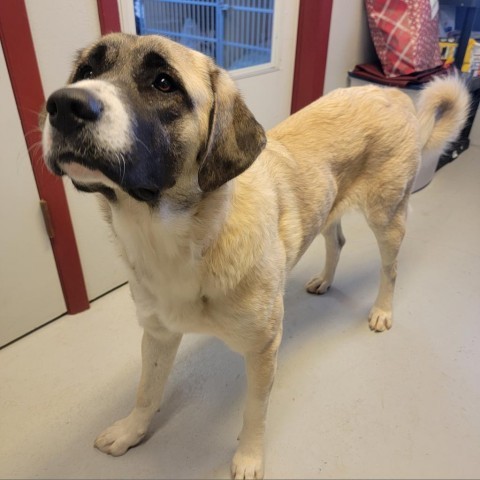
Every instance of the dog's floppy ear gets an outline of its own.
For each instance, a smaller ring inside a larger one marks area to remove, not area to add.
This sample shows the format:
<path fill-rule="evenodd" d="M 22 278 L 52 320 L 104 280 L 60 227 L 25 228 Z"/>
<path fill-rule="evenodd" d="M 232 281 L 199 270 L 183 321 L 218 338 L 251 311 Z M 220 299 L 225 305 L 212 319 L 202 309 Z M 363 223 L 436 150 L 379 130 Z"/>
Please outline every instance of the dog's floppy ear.
<path fill-rule="evenodd" d="M 266 144 L 265 132 L 245 104 L 233 82 L 226 72 L 221 69 L 215 68 L 210 75 L 214 98 L 210 119 L 209 136 L 206 147 L 201 158 L 198 175 L 198 182 L 202 191 L 207 192 L 213 191 L 228 181 L 240 174 L 250 166 L 260 153 Z"/>

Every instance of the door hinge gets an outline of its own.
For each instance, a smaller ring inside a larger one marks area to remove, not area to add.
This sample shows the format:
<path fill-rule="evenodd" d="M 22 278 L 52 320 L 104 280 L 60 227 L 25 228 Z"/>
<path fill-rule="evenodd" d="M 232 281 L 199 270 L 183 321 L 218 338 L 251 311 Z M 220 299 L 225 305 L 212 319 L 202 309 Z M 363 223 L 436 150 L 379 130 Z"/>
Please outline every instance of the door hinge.
<path fill-rule="evenodd" d="M 55 234 L 49 210 L 47 201 L 46 201 L 42 199 L 40 201 L 40 205 L 45 225 L 47 233 L 50 239 L 53 239 L 55 236 Z"/>

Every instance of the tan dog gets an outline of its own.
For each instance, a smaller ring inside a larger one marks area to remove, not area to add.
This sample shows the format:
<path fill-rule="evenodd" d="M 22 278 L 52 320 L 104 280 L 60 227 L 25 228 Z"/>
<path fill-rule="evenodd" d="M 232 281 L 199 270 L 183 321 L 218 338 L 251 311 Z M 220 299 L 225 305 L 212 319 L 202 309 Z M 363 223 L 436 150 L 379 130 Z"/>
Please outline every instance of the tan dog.
<path fill-rule="evenodd" d="M 95 441 L 97 449 L 119 456 L 142 440 L 161 401 L 163 389 L 183 333 L 198 332 L 215 335 L 245 358 L 248 386 L 244 423 L 231 469 L 234 478 L 262 478 L 264 470 L 264 436 L 267 407 L 282 333 L 283 297 L 286 275 L 320 232 L 326 239 L 326 263 L 323 271 L 306 285 L 309 292 L 323 295 L 331 285 L 344 240 L 339 217 L 349 208 L 360 208 L 378 239 L 382 262 L 380 289 L 369 318 L 370 329 L 380 332 L 391 327 L 397 255 L 404 234 L 407 202 L 423 148 L 440 151 L 460 133 L 470 101 L 465 87 L 455 78 L 435 81 L 423 91 L 417 111 L 408 97 L 397 90 L 373 87 L 342 89 L 327 95 L 281 123 L 266 135 L 242 100 L 232 80 L 207 57 L 161 37 L 139 37 L 113 33 L 80 53 L 68 86 L 52 94 L 47 103 L 48 118 L 44 128 L 43 145 L 47 166 L 58 175 L 68 174 L 78 189 L 98 193 L 129 270 L 130 286 L 144 333 L 142 345 L 142 373 L 135 407 L 130 414 L 103 432 Z"/>

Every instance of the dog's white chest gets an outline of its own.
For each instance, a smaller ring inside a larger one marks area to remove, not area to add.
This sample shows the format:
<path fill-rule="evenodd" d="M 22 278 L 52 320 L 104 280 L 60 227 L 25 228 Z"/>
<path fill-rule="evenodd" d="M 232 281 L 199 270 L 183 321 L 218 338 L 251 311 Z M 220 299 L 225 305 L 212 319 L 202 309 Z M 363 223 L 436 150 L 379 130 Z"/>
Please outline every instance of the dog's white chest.
<path fill-rule="evenodd" d="M 152 212 L 143 210 L 123 211 L 113 215 L 113 227 L 122 247 L 124 257 L 130 270 L 132 292 L 141 324 L 155 318 L 171 330 L 185 332 L 209 332 L 210 328 L 205 313 L 205 298 L 202 292 L 202 283 L 200 271 L 201 262 L 199 247 L 192 242 L 190 231 L 191 225 L 188 216 L 166 214 L 160 210 L 160 217 L 152 217 Z"/>

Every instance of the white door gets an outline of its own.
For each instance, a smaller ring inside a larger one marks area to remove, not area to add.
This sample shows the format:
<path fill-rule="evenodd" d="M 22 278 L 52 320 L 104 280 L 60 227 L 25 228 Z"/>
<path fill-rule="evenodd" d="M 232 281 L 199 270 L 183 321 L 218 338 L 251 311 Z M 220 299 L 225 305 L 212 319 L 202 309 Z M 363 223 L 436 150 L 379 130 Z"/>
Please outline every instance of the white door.
<path fill-rule="evenodd" d="M 290 114 L 297 31 L 299 0 L 126 0 L 119 0 L 122 30 L 128 33 L 158 33 L 169 37 L 185 45 L 216 57 L 217 62 L 229 71 L 240 89 L 246 102 L 260 123 L 268 130 Z M 219 41 L 223 42 L 219 49 Z"/>
<path fill-rule="evenodd" d="M 0 143 L 1 147 L 0 160 L 0 304 L 0 347 L 66 312 L 66 309 L 50 242 L 43 221 L 38 194 L 22 129 L 2 49 L 0 47 L 0 91 L 1 97 L 0 120 Z"/>

